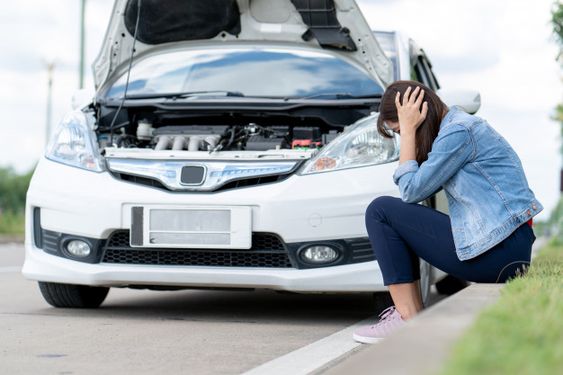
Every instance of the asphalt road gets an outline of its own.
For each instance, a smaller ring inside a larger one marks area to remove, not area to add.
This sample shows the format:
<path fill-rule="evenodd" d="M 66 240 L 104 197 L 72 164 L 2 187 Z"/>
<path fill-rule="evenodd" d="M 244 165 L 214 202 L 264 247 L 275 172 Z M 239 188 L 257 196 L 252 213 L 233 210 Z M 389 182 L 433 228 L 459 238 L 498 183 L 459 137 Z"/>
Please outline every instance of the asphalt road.
<path fill-rule="evenodd" d="M 234 291 L 192 290 L 167 292 L 121 289 L 112 289 L 102 307 L 92 310 L 54 309 L 44 301 L 35 282 L 24 279 L 19 270 L 23 262 L 23 244 L 0 244 L 0 374 L 239 374 L 326 337 L 375 314 L 371 296 L 367 294 L 300 295 L 265 291 Z M 441 298 L 433 294 L 432 302 Z"/>

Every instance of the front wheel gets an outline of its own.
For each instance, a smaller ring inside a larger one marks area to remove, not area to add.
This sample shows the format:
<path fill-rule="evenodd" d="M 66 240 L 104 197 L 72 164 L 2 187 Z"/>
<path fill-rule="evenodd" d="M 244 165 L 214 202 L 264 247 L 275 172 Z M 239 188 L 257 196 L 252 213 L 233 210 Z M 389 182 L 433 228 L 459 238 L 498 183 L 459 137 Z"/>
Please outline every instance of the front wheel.
<path fill-rule="evenodd" d="M 373 305 L 376 313 L 378 314 L 390 306 L 394 304 L 390 294 L 388 291 L 381 291 L 379 292 L 374 292 L 372 296 L 373 296 Z"/>
<path fill-rule="evenodd" d="M 44 299 L 51 305 L 58 308 L 97 308 L 103 303 L 109 291 L 109 287 L 94 287 L 82 285 L 65 284 L 46 282 L 39 282 L 39 288 Z"/>
<path fill-rule="evenodd" d="M 463 289 L 469 285 L 467 281 L 457 278 L 451 275 L 448 275 L 443 279 L 439 281 L 435 284 L 438 293 L 445 295 L 452 295 Z"/>
<path fill-rule="evenodd" d="M 432 268 L 429 263 L 421 259 L 420 260 L 420 289 L 423 306 L 427 306 L 430 296 L 431 285 L 432 277 Z"/>

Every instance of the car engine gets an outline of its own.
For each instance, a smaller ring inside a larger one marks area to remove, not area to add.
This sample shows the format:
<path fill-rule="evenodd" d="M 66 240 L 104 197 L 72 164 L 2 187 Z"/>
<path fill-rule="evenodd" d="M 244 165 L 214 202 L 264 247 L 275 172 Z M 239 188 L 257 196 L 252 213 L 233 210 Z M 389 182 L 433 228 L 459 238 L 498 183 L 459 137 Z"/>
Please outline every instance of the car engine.
<path fill-rule="evenodd" d="M 314 150 L 322 148 L 339 134 L 336 129 L 322 132 L 320 127 L 316 127 L 272 125 L 264 126 L 254 123 L 249 123 L 242 125 L 169 125 L 154 127 L 150 120 L 144 119 L 138 121 L 136 129 L 131 126 L 121 127 L 119 133 L 99 133 L 98 138 L 101 148 L 109 147 L 120 148 L 134 148 L 151 149 L 157 151 L 168 150 L 179 151 L 183 150 L 192 151 L 205 151 L 209 152 L 224 151 L 262 151 L 287 149 L 300 150 Z"/>

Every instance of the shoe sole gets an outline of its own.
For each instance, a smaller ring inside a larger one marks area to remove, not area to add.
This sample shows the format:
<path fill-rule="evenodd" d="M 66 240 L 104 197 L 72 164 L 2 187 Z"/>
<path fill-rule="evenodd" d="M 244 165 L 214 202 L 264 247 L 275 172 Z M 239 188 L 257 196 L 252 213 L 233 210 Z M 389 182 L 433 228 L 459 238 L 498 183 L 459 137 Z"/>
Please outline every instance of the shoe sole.
<path fill-rule="evenodd" d="M 361 343 L 371 344 L 376 343 L 382 340 L 384 338 L 382 337 L 370 337 L 362 336 L 357 334 L 353 334 L 353 339 Z"/>

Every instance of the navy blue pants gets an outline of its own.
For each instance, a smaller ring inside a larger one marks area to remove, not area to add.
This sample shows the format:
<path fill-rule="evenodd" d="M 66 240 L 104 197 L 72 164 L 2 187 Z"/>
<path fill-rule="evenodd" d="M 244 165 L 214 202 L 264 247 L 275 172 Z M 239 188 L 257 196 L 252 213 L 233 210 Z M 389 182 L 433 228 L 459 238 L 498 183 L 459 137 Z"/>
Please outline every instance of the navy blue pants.
<path fill-rule="evenodd" d="M 371 244 L 383 275 L 384 285 L 412 282 L 420 278 L 419 257 L 439 269 L 460 279 L 477 282 L 492 283 L 503 282 L 523 271 L 530 262 L 532 244 L 536 238 L 531 227 L 526 222 L 517 228 L 512 234 L 500 243 L 476 257 L 461 262 L 456 255 L 449 216 L 431 208 L 416 204 L 405 203 L 399 198 L 383 196 L 373 200 L 366 210 L 365 222 Z"/>

